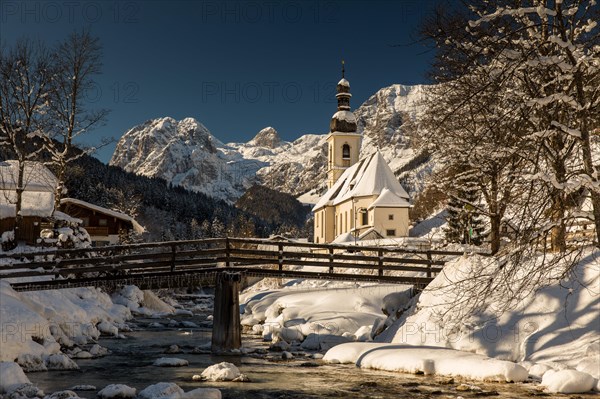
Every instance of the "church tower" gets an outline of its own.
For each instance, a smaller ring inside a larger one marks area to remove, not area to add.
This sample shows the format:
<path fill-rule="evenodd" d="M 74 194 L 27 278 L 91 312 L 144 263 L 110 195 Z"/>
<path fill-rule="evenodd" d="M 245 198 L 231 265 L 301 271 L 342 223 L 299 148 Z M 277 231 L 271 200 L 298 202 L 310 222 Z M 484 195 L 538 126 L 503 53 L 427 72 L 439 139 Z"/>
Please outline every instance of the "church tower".
<path fill-rule="evenodd" d="M 336 96 L 338 105 L 338 110 L 332 117 L 330 124 L 330 132 L 327 137 L 328 149 L 328 166 L 327 170 L 328 188 L 331 188 L 346 169 L 354 164 L 358 161 L 361 144 L 361 135 L 357 133 L 357 125 L 355 116 L 350 110 L 350 84 L 345 78 L 344 60 L 342 62 L 342 78 L 337 85 L 337 92 Z"/>

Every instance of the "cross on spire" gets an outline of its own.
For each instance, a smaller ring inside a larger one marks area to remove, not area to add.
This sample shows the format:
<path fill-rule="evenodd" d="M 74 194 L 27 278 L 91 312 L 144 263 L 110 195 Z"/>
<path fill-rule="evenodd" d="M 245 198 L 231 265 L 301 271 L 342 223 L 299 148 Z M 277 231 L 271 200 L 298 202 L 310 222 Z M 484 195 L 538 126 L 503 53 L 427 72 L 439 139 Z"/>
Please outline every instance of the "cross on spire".
<path fill-rule="evenodd" d="M 342 64 L 342 78 L 345 78 L 345 62 L 342 58 L 341 62 Z"/>

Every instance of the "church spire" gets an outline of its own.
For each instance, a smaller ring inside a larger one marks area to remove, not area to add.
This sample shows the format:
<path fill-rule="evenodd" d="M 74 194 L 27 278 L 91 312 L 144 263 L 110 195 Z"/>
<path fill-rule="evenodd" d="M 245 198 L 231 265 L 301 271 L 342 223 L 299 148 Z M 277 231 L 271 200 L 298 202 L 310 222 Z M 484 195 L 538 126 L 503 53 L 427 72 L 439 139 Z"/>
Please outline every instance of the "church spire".
<path fill-rule="evenodd" d="M 337 92 L 336 96 L 338 103 L 338 111 L 345 110 L 350 110 L 350 100 L 351 96 L 350 91 L 350 86 L 349 82 L 345 78 L 345 63 L 342 59 L 342 79 L 338 82 L 337 87 Z"/>
<path fill-rule="evenodd" d="M 337 85 L 337 111 L 332 117 L 330 123 L 330 133 L 327 138 L 328 144 L 328 168 L 327 172 L 328 180 L 328 186 L 330 189 L 344 171 L 358 161 L 361 142 L 361 136 L 357 131 L 357 123 L 355 115 L 350 110 L 350 84 L 345 78 L 345 63 L 342 59 L 342 78 Z"/>

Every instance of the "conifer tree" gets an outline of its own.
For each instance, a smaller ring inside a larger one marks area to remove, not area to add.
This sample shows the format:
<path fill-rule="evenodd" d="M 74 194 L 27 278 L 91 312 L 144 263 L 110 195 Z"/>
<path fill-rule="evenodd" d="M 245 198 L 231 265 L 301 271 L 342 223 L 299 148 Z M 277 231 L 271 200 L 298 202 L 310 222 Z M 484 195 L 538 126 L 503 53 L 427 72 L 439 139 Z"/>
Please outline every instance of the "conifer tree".
<path fill-rule="evenodd" d="M 212 222 L 211 229 L 213 238 L 221 238 L 225 237 L 226 233 L 226 228 L 222 221 L 217 217 L 215 217 Z"/>
<path fill-rule="evenodd" d="M 447 207 L 447 226 L 445 230 L 446 239 L 450 242 L 468 244 L 481 245 L 484 238 L 484 231 L 485 227 L 478 209 L 480 194 L 475 183 L 467 181 L 459 183 L 455 192 L 450 194 L 450 198 Z"/>

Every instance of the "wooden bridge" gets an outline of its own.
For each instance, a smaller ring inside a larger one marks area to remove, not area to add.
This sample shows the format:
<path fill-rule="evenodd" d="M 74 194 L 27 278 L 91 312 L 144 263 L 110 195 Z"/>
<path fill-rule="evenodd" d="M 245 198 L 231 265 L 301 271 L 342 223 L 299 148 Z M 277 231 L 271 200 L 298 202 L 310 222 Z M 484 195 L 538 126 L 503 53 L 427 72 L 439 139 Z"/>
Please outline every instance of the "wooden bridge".
<path fill-rule="evenodd" d="M 239 238 L 209 239 L 150 243 L 78 249 L 63 249 L 33 252 L 0 254 L 0 279 L 20 279 L 10 285 L 17 291 L 27 291 L 92 286 L 115 289 L 120 286 L 132 284 L 144 289 L 152 289 L 215 285 L 215 304 L 213 326 L 213 348 L 232 349 L 241 345 L 239 330 L 239 287 L 245 277 L 265 277 L 378 282 L 414 285 L 418 289 L 422 289 L 440 272 L 448 256 L 457 256 L 463 253 L 444 251 L 423 251 L 378 247 L 320 244 Z"/>

